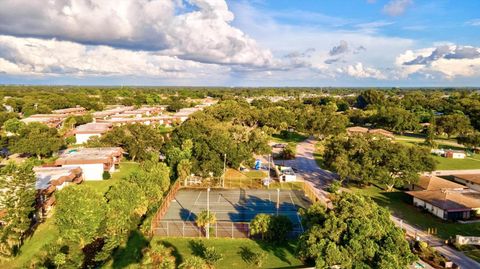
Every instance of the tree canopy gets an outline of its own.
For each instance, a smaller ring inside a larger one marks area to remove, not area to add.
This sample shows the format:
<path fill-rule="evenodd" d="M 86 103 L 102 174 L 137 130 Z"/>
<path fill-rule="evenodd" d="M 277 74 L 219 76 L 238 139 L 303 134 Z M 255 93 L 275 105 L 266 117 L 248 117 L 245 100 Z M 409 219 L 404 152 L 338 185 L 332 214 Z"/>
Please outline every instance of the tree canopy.
<path fill-rule="evenodd" d="M 417 258 L 412 253 L 407 242 L 403 231 L 395 226 L 390 219 L 390 215 L 386 209 L 380 207 L 369 198 L 353 194 L 345 193 L 333 200 L 333 209 L 315 210 L 303 215 L 307 224 L 305 233 L 300 236 L 298 247 L 299 254 L 302 259 L 315 261 L 316 268 L 331 268 L 336 265 L 342 268 L 389 268 L 393 269 L 406 268 Z"/>
<path fill-rule="evenodd" d="M 354 135 L 346 137 L 337 137 L 328 141 L 325 147 L 324 155 L 324 164 L 330 169 L 338 174 L 341 179 L 347 179 L 355 181 L 361 184 L 376 184 L 384 186 L 387 190 L 391 190 L 395 186 L 402 186 L 416 182 L 419 176 L 419 173 L 434 170 L 436 165 L 435 160 L 431 157 L 430 152 L 427 148 L 417 147 L 396 143 L 393 143 L 389 140 L 368 135 Z"/>

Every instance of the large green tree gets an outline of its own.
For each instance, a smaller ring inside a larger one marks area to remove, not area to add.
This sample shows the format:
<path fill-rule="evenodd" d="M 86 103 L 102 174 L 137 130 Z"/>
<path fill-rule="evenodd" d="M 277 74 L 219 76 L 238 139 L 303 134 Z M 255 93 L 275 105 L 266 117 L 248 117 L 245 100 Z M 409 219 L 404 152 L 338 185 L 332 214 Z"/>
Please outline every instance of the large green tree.
<path fill-rule="evenodd" d="M 356 181 L 361 184 L 376 184 L 385 186 L 386 190 L 391 190 L 395 186 L 403 186 L 417 181 L 419 173 L 434 170 L 436 165 L 427 148 L 411 146 L 392 142 L 384 138 L 375 137 L 368 135 L 354 135 L 346 137 L 337 137 L 329 140 L 325 147 L 324 156 L 323 154 L 324 163 L 329 169 L 337 173 L 341 179 L 346 179 Z"/>
<path fill-rule="evenodd" d="M 57 203 L 55 211 L 55 222 L 60 233 L 60 237 L 68 241 L 78 243 L 79 247 L 81 248 L 90 243 L 95 239 L 101 236 L 101 231 L 103 230 L 105 217 L 107 213 L 107 202 L 103 195 L 88 185 L 77 185 L 73 186 L 69 186 L 60 191 L 56 195 L 57 199 Z"/>
<path fill-rule="evenodd" d="M 14 152 L 24 154 L 29 154 L 37 156 L 38 158 L 51 156 L 55 152 L 56 152 L 64 146 L 64 139 L 60 136 L 56 128 L 51 128 L 43 124 L 39 123 L 31 123 L 21 127 L 18 131 L 18 135 L 11 140 L 11 144 L 10 149 Z"/>
<path fill-rule="evenodd" d="M 137 160 L 142 161 L 150 159 L 154 155 L 158 154 L 163 144 L 164 140 L 163 136 L 157 129 L 150 125 L 138 124 L 129 124 L 127 125 L 114 127 L 113 129 L 105 134 L 99 139 L 94 139 L 88 142 L 87 146 L 95 147 L 102 146 L 116 146 L 121 147 L 128 153 L 130 158 L 134 161 Z"/>
<path fill-rule="evenodd" d="M 163 197 L 163 193 L 167 191 L 170 184 L 170 168 L 164 163 L 153 160 L 143 162 L 140 169 L 133 172 L 124 179 L 125 181 L 133 183 L 142 191 L 150 207 L 154 206 L 156 202 L 157 202 Z"/>
<path fill-rule="evenodd" d="M 11 163 L 0 170 L 0 211 L 5 215 L 0 219 L 5 223 L 0 226 L 0 257 L 10 257 L 16 254 L 23 241 L 25 234 L 32 225 L 34 216 L 36 203 L 35 176 L 32 170 L 32 166 L 28 164 L 18 165 Z"/>
<path fill-rule="evenodd" d="M 313 218 L 307 220 L 306 232 L 300 236 L 298 247 L 299 254 L 302 259 L 315 261 L 316 269 L 337 267 L 347 269 L 352 268 L 382 268 L 391 269 L 406 268 L 417 258 L 412 253 L 405 238 L 404 232 L 391 221 L 389 212 L 385 209 L 380 207 L 367 197 L 354 194 L 345 193 L 333 200 L 333 208 L 322 211 L 318 210 L 314 214 L 304 215 L 304 218 Z"/>
<path fill-rule="evenodd" d="M 436 119 L 436 125 L 435 125 L 437 133 L 441 134 L 445 134 L 449 137 L 454 136 L 461 134 L 469 133 L 472 129 L 469 117 L 465 115 L 461 114 L 452 114 L 448 115 L 440 116 Z"/>

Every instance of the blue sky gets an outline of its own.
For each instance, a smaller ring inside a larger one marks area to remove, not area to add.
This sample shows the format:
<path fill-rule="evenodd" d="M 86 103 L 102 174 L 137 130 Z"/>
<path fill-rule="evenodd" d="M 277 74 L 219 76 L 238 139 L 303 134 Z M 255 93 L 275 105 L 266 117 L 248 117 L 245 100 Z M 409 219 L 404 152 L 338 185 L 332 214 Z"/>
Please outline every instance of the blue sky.
<path fill-rule="evenodd" d="M 480 86 L 480 1 L 362 0 L 179 0 L 99 0 L 92 3 L 86 0 L 10 0 L 0 2 L 0 83 L 13 84 L 148 85 L 278 86 Z"/>

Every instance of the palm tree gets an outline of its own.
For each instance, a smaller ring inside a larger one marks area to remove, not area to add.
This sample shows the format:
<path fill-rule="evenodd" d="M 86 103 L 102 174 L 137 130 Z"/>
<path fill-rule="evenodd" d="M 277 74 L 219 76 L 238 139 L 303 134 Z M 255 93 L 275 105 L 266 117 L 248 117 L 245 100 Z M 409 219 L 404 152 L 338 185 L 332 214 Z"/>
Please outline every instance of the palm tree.
<path fill-rule="evenodd" d="M 207 226 L 208 228 L 210 224 L 211 225 L 215 224 L 217 220 L 216 217 L 215 213 L 209 212 L 206 210 L 202 210 L 197 216 L 195 221 L 197 225 L 198 226 L 204 229 L 206 234 L 208 235 Z"/>

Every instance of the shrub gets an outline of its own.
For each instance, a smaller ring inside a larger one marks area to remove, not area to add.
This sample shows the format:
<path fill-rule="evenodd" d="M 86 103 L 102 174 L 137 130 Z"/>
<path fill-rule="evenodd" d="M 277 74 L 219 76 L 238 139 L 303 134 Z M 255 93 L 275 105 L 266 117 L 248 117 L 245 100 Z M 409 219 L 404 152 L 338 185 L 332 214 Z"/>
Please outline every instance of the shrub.
<path fill-rule="evenodd" d="M 106 180 L 111 179 L 111 175 L 108 171 L 104 171 L 102 176 L 103 180 Z"/>
<path fill-rule="evenodd" d="M 296 152 L 296 145 L 294 143 L 290 143 L 286 145 L 281 154 L 282 158 L 285 159 L 291 159 L 295 158 Z"/>
<path fill-rule="evenodd" d="M 263 264 L 267 255 L 266 254 L 264 251 L 254 251 L 252 254 L 251 260 L 254 265 L 259 268 L 262 267 Z"/>
<path fill-rule="evenodd" d="M 193 256 L 185 259 L 185 261 L 178 267 L 181 269 L 202 269 L 206 268 L 206 266 L 205 261 L 201 258 L 197 256 Z"/>
<path fill-rule="evenodd" d="M 336 180 L 332 182 L 328 188 L 328 191 L 332 193 L 336 193 L 340 190 L 342 183 L 341 185 L 341 181 Z"/>
<path fill-rule="evenodd" d="M 205 249 L 203 253 L 203 257 L 206 263 L 211 266 L 223 259 L 223 255 L 217 251 L 214 247 L 209 247 Z"/>

